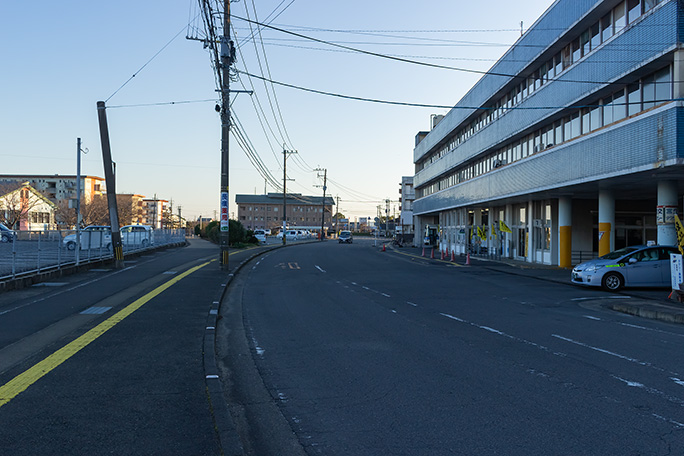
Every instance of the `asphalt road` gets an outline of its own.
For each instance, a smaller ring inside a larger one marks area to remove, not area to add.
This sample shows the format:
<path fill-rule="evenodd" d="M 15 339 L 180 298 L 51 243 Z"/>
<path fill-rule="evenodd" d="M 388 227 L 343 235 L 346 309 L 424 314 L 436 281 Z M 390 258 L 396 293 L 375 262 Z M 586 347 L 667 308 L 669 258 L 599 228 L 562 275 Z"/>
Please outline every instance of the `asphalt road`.
<path fill-rule="evenodd" d="M 208 400 L 203 363 L 203 345 L 208 314 L 213 302 L 220 298 L 228 276 L 217 265 L 218 247 L 196 239 L 189 246 L 151 253 L 127 260 L 124 270 L 98 269 L 27 289 L 0 293 L 0 451 L 1 455 L 215 455 L 221 452 Z M 229 258 L 236 263 L 252 252 L 237 252 Z"/>
<path fill-rule="evenodd" d="M 603 292 L 498 272 L 488 268 L 445 265 L 372 247 L 372 241 L 357 239 L 351 246 L 325 242 L 272 251 L 257 258 L 236 277 L 223 304 L 218 331 L 219 360 L 229 404 L 248 454 L 369 455 L 684 455 L 684 327 L 632 317 L 605 309 L 604 300 L 616 297 Z"/>

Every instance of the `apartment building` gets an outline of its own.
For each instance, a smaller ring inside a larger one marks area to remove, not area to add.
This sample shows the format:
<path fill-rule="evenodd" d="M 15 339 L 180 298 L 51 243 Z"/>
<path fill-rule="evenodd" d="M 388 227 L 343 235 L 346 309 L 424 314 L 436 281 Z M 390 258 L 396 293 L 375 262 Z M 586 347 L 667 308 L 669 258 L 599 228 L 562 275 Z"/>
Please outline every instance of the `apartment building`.
<path fill-rule="evenodd" d="M 56 203 L 62 201 L 76 198 L 77 175 L 21 175 L 5 174 L 0 176 L 0 184 L 15 182 L 28 182 L 33 188 L 42 193 L 51 200 Z M 96 196 L 106 194 L 106 186 L 104 178 L 93 176 L 81 176 L 81 192 L 86 201 L 89 202 Z"/>
<path fill-rule="evenodd" d="M 418 133 L 414 150 L 416 200 L 413 207 L 418 229 L 438 228 L 440 248 L 448 252 L 498 255 L 523 261 L 569 267 L 583 256 L 601 255 L 621 246 L 654 242 L 671 245 L 677 242 L 673 221 L 675 213 L 681 213 L 681 196 L 684 189 L 684 104 L 684 53 L 682 42 L 684 31 L 680 2 L 673 0 L 557 0 L 431 131 Z"/>
<path fill-rule="evenodd" d="M 236 195 L 237 215 L 239 220 L 245 228 L 250 230 L 259 229 L 268 229 L 275 230 L 283 226 L 283 193 L 269 193 L 265 195 Z M 304 229 L 320 230 L 322 221 L 326 229 L 332 228 L 332 209 L 335 201 L 331 197 L 313 196 L 307 196 L 300 194 L 288 193 L 285 202 L 287 223 L 288 227 L 298 227 Z"/>

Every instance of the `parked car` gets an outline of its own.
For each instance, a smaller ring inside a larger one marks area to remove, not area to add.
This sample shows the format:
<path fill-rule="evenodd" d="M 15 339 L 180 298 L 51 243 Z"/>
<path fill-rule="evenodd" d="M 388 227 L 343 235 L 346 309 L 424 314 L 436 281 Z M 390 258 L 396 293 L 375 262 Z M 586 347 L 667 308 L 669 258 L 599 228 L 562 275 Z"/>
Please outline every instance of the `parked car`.
<path fill-rule="evenodd" d="M 5 224 L 0 223 L 0 242 L 5 243 L 16 240 L 17 235 L 16 231 L 10 229 L 4 225 Z"/>
<path fill-rule="evenodd" d="M 351 231 L 341 231 L 338 237 L 338 243 L 349 243 L 349 244 L 353 243 L 353 237 Z"/>
<path fill-rule="evenodd" d="M 254 230 L 254 235 L 260 243 L 266 243 L 266 232 L 265 230 L 257 229 L 258 230 Z"/>
<path fill-rule="evenodd" d="M 667 246 L 647 246 L 639 245 L 620 249 L 595 259 L 577 265 L 572 271 L 571 279 L 573 283 L 586 286 L 599 286 L 610 291 L 616 291 L 624 287 L 665 287 L 671 285 L 670 270 L 670 253 L 679 253 L 678 248 Z"/>
<path fill-rule="evenodd" d="M 121 227 L 120 232 L 122 241 L 122 245 L 129 246 L 139 246 L 142 248 L 146 248 L 154 244 L 154 231 L 152 227 L 148 225 L 129 225 Z"/>
<path fill-rule="evenodd" d="M 86 249 L 111 248 L 111 227 L 107 226 L 91 225 L 81 230 L 80 237 L 80 249 Z M 75 250 L 77 243 L 77 235 L 74 233 L 64 237 L 62 244 L 65 247 L 69 250 Z"/>

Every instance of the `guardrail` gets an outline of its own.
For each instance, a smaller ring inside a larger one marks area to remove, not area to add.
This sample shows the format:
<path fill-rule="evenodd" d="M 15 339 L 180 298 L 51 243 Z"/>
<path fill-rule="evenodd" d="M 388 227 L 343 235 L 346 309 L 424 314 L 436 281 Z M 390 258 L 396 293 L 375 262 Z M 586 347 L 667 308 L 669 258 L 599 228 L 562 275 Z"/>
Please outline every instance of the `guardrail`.
<path fill-rule="evenodd" d="M 0 242 L 0 281 L 44 272 L 70 266 L 89 263 L 108 259 L 113 257 L 111 245 L 111 233 L 99 231 L 93 232 L 82 230 L 80 240 L 81 248 L 77 250 L 75 239 L 76 230 L 62 230 L 60 231 L 17 231 L 16 238 L 7 242 Z M 140 251 L 177 243 L 185 242 L 185 230 L 176 229 L 174 230 L 155 230 L 151 232 L 134 232 L 122 234 L 122 240 L 124 253 Z"/>

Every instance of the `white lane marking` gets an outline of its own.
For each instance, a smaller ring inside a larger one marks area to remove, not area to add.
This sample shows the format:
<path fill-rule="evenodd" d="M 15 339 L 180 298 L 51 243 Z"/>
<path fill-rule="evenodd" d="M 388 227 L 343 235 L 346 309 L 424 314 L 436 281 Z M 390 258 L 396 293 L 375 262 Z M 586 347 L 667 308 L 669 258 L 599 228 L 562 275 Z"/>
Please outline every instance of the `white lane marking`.
<path fill-rule="evenodd" d="M 614 377 L 616 376 L 613 377 L 623 382 L 628 386 L 631 387 L 635 387 L 644 389 L 646 388 L 645 385 L 639 382 L 631 381 L 618 377 Z"/>
<path fill-rule="evenodd" d="M 315 265 L 316 268 L 323 273 L 326 273 L 326 271 L 322 269 L 322 268 L 317 265 Z"/>
<path fill-rule="evenodd" d="M 625 383 L 627 386 L 642 389 L 650 394 L 658 396 L 664 399 L 669 402 L 676 404 L 680 406 L 684 405 L 684 401 L 678 397 L 667 394 L 655 388 L 649 387 L 639 382 L 629 380 L 613 375 L 610 376 L 620 381 Z"/>
<path fill-rule="evenodd" d="M 561 352 L 553 352 L 547 347 L 528 340 L 516 337 L 490 327 L 486 326 L 482 326 L 466 320 L 444 313 L 440 313 L 440 315 L 453 320 L 473 326 L 480 329 L 488 331 L 518 342 L 535 347 L 541 350 L 546 351 L 555 355 L 564 357 L 568 355 Z"/>
<path fill-rule="evenodd" d="M 675 382 L 677 384 L 681 386 L 684 386 L 684 381 L 679 379 L 679 378 L 672 377 L 671 380 Z"/>
<path fill-rule="evenodd" d="M 66 282 L 41 282 L 43 283 L 38 283 L 31 286 L 34 287 L 59 287 L 64 286 L 69 284 Z"/>
<path fill-rule="evenodd" d="M 644 366 L 656 368 L 650 363 L 642 361 L 604 349 L 597 347 L 592 346 L 588 344 L 558 335 L 556 334 L 552 334 L 552 337 L 574 344 L 587 348 L 622 359 L 631 362 Z M 661 370 L 661 369 L 655 368 Z"/>
<path fill-rule="evenodd" d="M 357 286 L 359 285 L 355 282 L 350 282 L 354 285 Z"/>
<path fill-rule="evenodd" d="M 410 302 L 408 302 L 406 303 L 414 307 L 417 307 L 417 304 Z"/>
<path fill-rule="evenodd" d="M 398 312 L 396 310 L 392 309 L 391 312 L 396 314 Z"/>
<path fill-rule="evenodd" d="M 253 336 L 252 339 L 253 343 L 256 352 L 259 357 L 263 357 L 263 355 L 265 352 L 265 350 L 259 346 L 257 341 Z"/>
<path fill-rule="evenodd" d="M 385 293 L 381 293 L 382 295 L 383 296 L 388 298 L 392 297 L 391 296 Z"/>
<path fill-rule="evenodd" d="M 676 333 L 659 329 L 645 327 L 643 326 L 632 324 L 622 322 L 618 322 L 618 324 L 623 326 L 649 331 L 667 334 L 668 335 L 679 337 L 684 337 L 684 334 Z"/>
<path fill-rule="evenodd" d="M 441 313 L 439 314 L 447 318 L 461 322 L 466 323 L 467 323 L 466 321 L 454 316 L 447 314 Z"/>
<path fill-rule="evenodd" d="M 218 310 L 216 309 L 211 309 L 209 313 L 211 315 L 216 315 L 218 314 Z"/>
<path fill-rule="evenodd" d="M 367 287 L 365 286 L 364 286 L 362 286 L 363 289 L 369 291 L 371 290 Z"/>
<path fill-rule="evenodd" d="M 653 413 L 652 416 L 656 418 L 674 425 L 680 428 L 684 427 L 684 424 L 681 423 L 671 419 L 665 417 L 658 414 Z"/>
<path fill-rule="evenodd" d="M 600 318 L 588 315 L 584 315 L 583 317 L 589 319 L 599 321 L 603 320 Z"/>
<path fill-rule="evenodd" d="M 210 374 L 211 375 L 206 375 L 205 379 L 218 379 L 219 377 L 218 375 Z"/>
<path fill-rule="evenodd" d="M 166 271 L 162 273 L 165 275 L 173 275 L 177 274 L 177 271 Z"/>
<path fill-rule="evenodd" d="M 94 315 L 103 314 L 110 310 L 113 307 L 101 307 L 93 306 L 80 312 L 80 314 L 90 314 Z"/>

